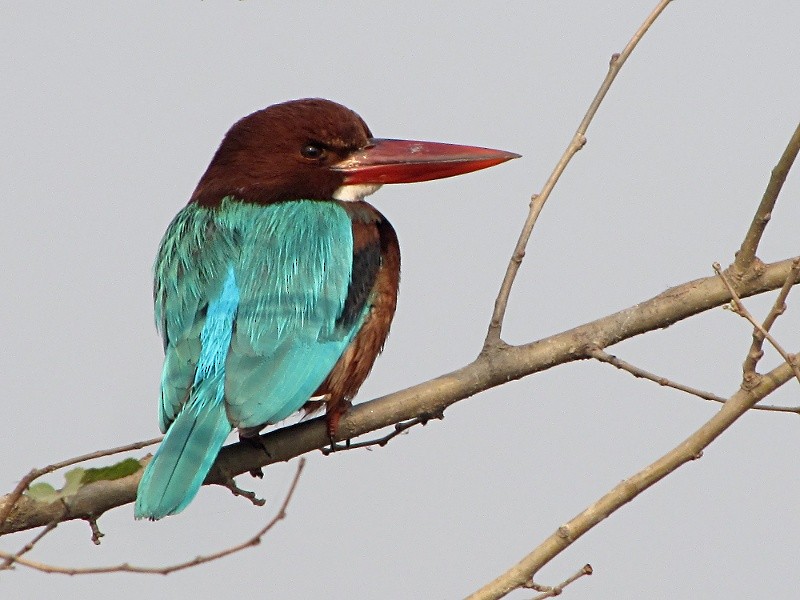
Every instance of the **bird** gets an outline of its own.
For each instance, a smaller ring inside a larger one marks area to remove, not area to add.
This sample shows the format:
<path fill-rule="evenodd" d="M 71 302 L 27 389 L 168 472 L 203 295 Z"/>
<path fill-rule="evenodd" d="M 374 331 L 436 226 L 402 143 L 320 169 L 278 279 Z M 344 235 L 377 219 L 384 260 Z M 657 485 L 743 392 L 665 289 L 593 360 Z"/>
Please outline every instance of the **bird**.
<path fill-rule="evenodd" d="M 395 312 L 400 275 L 400 251 L 396 233 L 387 219 L 363 199 L 385 184 L 419 182 L 471 172 L 520 157 L 514 153 L 477 147 L 374 137 L 363 119 L 351 109 L 327 99 L 308 98 L 271 105 L 239 120 L 229 129 L 186 205 L 170 223 L 161 241 L 154 267 L 154 311 L 165 354 L 160 384 L 159 427 L 166 435 L 145 468 L 138 487 L 134 514 L 137 519 L 157 520 L 180 512 L 194 499 L 229 434 L 237 428 L 241 439 L 258 439 L 259 431 L 303 409 L 325 408 L 329 436 L 333 441 L 340 420 L 383 348 Z"/>

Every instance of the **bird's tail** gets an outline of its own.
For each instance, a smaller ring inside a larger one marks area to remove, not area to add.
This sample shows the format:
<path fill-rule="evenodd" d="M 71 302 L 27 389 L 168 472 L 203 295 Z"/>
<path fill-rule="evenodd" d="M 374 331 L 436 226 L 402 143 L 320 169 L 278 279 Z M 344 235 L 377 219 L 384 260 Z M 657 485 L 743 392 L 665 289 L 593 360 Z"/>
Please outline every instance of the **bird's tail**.
<path fill-rule="evenodd" d="M 198 407 L 187 402 L 170 427 L 163 441 L 146 468 L 139 485 L 135 507 L 135 517 L 156 520 L 182 511 L 196 495 L 232 428 L 228 420 L 223 402 L 214 402 Z"/>

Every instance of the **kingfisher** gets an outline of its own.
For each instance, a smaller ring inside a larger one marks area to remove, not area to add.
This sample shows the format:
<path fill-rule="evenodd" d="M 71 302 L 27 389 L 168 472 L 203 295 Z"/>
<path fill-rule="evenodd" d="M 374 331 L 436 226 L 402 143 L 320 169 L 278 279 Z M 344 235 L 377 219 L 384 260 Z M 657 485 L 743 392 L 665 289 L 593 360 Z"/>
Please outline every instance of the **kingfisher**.
<path fill-rule="evenodd" d="M 520 155 L 499 150 L 430 142 L 374 138 L 363 118 L 343 105 L 324 99 L 301 99 L 273 105 L 242 118 L 229 129 L 187 204 L 172 221 L 162 239 L 154 267 L 155 318 L 165 351 L 160 387 L 159 424 L 165 438 L 146 467 L 138 488 L 134 517 L 154 520 L 181 512 L 196 495 L 230 432 L 237 428 L 241 439 L 256 439 L 260 430 L 299 411 L 325 407 L 328 432 L 333 441 L 338 423 L 381 352 L 395 312 L 400 273 L 400 252 L 396 233 L 385 217 L 363 199 L 385 184 L 416 182 L 458 175 L 500 164 Z"/>

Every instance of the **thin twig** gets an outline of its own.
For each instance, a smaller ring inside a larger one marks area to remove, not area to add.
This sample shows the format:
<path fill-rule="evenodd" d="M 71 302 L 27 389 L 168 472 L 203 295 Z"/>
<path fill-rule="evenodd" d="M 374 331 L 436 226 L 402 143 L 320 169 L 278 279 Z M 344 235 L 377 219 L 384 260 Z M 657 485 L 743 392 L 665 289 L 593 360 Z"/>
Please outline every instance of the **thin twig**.
<path fill-rule="evenodd" d="M 35 536 L 18 551 L 14 554 L 5 557 L 3 562 L 0 566 L 0 571 L 13 568 L 13 564 L 23 555 L 33 549 L 34 546 L 44 537 L 56 528 L 60 522 L 60 518 L 53 520 L 47 525 Z M 67 513 L 67 507 L 64 505 L 64 512 Z"/>
<path fill-rule="evenodd" d="M 650 380 L 662 386 L 669 387 L 698 397 L 709 401 L 724 404 L 727 399 L 708 392 L 672 381 L 665 377 L 651 373 L 598 348 L 593 348 L 588 352 L 593 358 L 627 372 L 635 377 Z M 754 405 L 753 410 L 794 413 L 800 415 L 800 407 L 789 407 L 769 405 Z"/>
<path fill-rule="evenodd" d="M 786 300 L 791 289 L 800 274 L 800 259 L 795 259 L 788 276 L 763 324 L 763 328 L 768 332 L 774 323 L 780 315 L 784 313 L 786 309 Z M 755 376 L 757 364 L 763 354 L 763 342 L 765 338 L 757 328 L 754 328 L 751 347 L 743 365 L 744 378 Z"/>
<path fill-rule="evenodd" d="M 160 437 L 137 442 L 109 449 L 92 452 L 52 464 L 43 468 L 35 468 L 25 475 L 7 498 L 0 512 L 0 528 L 3 525 L 19 499 L 33 481 L 42 476 L 65 467 L 98 458 L 140 449 L 160 442 L 164 438 Z"/>
<path fill-rule="evenodd" d="M 761 201 L 735 259 L 733 266 L 735 274 L 739 277 L 750 268 L 755 258 L 757 249 L 779 194 L 790 170 L 800 150 L 800 125 L 799 123 L 776 166 L 772 170 L 770 178 Z"/>
<path fill-rule="evenodd" d="M 165 567 L 142 567 L 123 563 L 118 565 L 102 567 L 75 568 L 52 565 L 26 559 L 0 551 L 0 558 L 10 559 L 19 564 L 41 572 L 74 575 L 115 573 L 122 572 L 165 575 L 219 559 L 260 544 L 263 537 L 280 521 L 286 518 L 286 510 L 293 496 L 305 465 L 305 459 L 300 458 L 297 469 L 288 491 L 282 503 L 275 516 L 261 529 L 253 536 L 242 543 L 212 554 L 198 556 L 190 560 Z"/>
<path fill-rule="evenodd" d="M 633 365 L 625 361 L 598 348 L 593 348 L 588 352 L 593 358 L 611 365 L 621 370 L 628 372 L 634 376 L 652 381 L 662 386 L 669 387 L 698 397 L 703 399 L 720 403 L 725 403 L 726 399 L 708 392 L 680 384 L 672 381 L 665 377 L 656 375 Z"/>
<path fill-rule="evenodd" d="M 765 330 L 769 331 L 777 318 L 785 312 L 786 308 L 786 300 L 791 289 L 800 275 L 800 258 L 795 258 L 792 263 L 792 267 L 786 280 L 780 291 L 770 312 L 765 319 L 763 325 Z"/>
<path fill-rule="evenodd" d="M 253 505 L 261 507 L 265 505 L 266 501 L 265 499 L 261 498 L 254 492 L 239 487 L 235 482 L 234 477 L 229 477 L 227 481 L 223 485 L 229 489 L 234 496 L 242 497 L 250 501 Z"/>
<path fill-rule="evenodd" d="M 360 448 L 368 448 L 373 446 L 384 447 L 393 439 L 399 435 L 406 433 L 412 427 L 419 424 L 424 426 L 432 419 L 436 419 L 440 420 L 444 418 L 444 414 L 440 413 L 436 415 L 422 415 L 409 420 L 395 424 L 393 430 L 389 433 L 382 437 L 353 443 L 348 440 L 345 444 L 338 444 L 334 447 L 327 446 L 320 449 L 323 454 L 327 456 L 335 452 Z"/>
<path fill-rule="evenodd" d="M 105 536 L 101 531 L 97 522 L 97 518 L 93 517 L 90 517 L 85 519 L 89 525 L 92 534 L 91 537 L 91 541 L 96 545 L 101 545 L 101 538 Z"/>
<path fill-rule="evenodd" d="M 572 158 L 586 143 L 585 135 L 604 98 L 622 67 L 641 39 L 653 23 L 672 0 L 661 0 L 630 40 L 621 53 L 612 55 L 606 76 L 569 144 L 540 192 L 531 196 L 530 210 L 523 227 L 510 260 L 496 300 L 482 351 L 504 346 L 501 337 L 503 322 L 512 286 L 525 255 L 525 250 L 539 215 L 557 182 Z"/>
<path fill-rule="evenodd" d="M 720 264 L 715 262 L 712 266 L 715 272 L 721 279 L 729 291 L 732 297 L 731 303 L 735 312 L 750 322 L 753 326 L 775 349 L 792 369 L 799 383 L 800 381 L 800 368 L 794 355 L 787 353 L 768 331 L 754 317 L 744 305 L 729 280 L 722 271 Z M 787 281 L 791 282 L 795 271 L 793 262 L 793 266 Z"/>
<path fill-rule="evenodd" d="M 588 576 L 593 574 L 593 569 L 590 564 L 586 564 L 577 572 L 556 586 L 543 586 L 531 581 L 523 587 L 535 590 L 535 591 L 544 592 L 532 598 L 532 600 L 545 600 L 560 595 L 567 586 L 584 576 Z"/>

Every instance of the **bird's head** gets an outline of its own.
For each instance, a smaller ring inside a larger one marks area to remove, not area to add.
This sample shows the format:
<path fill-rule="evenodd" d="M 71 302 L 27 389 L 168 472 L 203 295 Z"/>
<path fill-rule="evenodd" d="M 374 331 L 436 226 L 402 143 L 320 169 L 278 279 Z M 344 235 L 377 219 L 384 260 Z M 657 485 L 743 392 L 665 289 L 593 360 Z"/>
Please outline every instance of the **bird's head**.
<path fill-rule="evenodd" d="M 217 206 L 225 196 L 234 196 L 245 201 L 265 204 L 300 199 L 359 201 L 383 184 L 415 182 L 452 176 L 496 165 L 519 156 L 513 153 L 476 147 L 416 141 L 373 138 L 368 126 L 358 114 L 339 104 L 323 99 L 303 99 L 273 105 L 242 118 L 229 130 L 192 196 L 192 201 L 208 206 Z"/>

